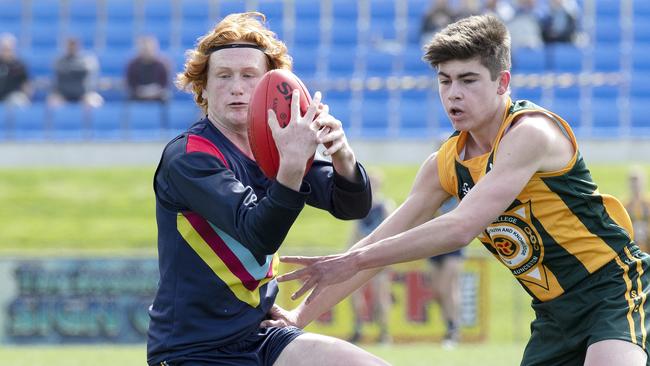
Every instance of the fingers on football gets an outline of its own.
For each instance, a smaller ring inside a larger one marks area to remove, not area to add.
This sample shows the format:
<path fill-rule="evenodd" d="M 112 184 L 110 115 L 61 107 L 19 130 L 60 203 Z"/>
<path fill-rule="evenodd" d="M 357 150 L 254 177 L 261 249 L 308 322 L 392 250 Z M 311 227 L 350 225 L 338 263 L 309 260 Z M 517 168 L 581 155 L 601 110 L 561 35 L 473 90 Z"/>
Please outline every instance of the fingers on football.
<path fill-rule="evenodd" d="M 275 113 L 272 109 L 269 109 L 267 115 L 267 122 L 271 130 L 273 135 L 275 135 L 276 131 L 277 131 L 282 128 L 281 127 Z"/>
<path fill-rule="evenodd" d="M 304 120 L 308 121 L 312 121 L 315 119 L 321 99 L 321 95 L 320 91 L 317 91 L 314 95 L 314 97 L 311 102 L 304 117 Z"/>
<path fill-rule="evenodd" d="M 294 123 L 300 119 L 300 94 L 298 90 L 299 89 L 294 89 L 292 93 L 291 106 L 291 112 L 290 123 Z"/>
<path fill-rule="evenodd" d="M 341 129 L 335 130 L 331 130 L 330 127 L 326 127 L 322 130 L 323 132 L 319 137 L 319 143 L 325 144 L 331 142 L 341 139 L 344 135 L 344 133 Z"/>

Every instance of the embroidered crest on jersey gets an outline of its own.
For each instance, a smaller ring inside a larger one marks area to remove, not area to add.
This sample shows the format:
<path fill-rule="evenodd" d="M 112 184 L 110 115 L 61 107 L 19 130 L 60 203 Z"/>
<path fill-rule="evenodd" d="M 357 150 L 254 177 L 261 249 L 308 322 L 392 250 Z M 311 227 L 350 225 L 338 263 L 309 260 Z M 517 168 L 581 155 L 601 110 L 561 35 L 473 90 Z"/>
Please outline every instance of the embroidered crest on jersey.
<path fill-rule="evenodd" d="M 532 223 L 534 218 L 531 207 L 531 201 L 522 203 L 518 202 L 496 219 L 493 223 L 488 226 L 483 234 L 478 237 L 501 262 L 505 264 L 519 280 L 535 284 L 547 289 L 549 288 L 545 267 L 541 265 L 544 253 L 539 234 Z"/>

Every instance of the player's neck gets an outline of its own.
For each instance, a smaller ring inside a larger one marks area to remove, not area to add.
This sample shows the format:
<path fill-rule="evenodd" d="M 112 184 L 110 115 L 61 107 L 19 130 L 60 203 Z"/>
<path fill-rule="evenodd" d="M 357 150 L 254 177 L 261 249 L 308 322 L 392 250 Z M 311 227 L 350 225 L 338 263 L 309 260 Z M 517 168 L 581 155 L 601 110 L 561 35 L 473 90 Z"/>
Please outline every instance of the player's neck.
<path fill-rule="evenodd" d="M 470 130 L 467 143 L 471 149 L 475 151 L 478 155 L 486 153 L 492 150 L 496 139 L 504 119 L 504 115 L 507 102 L 505 99 L 494 112 L 494 113 L 487 118 L 485 122 L 480 124 L 477 128 Z"/>
<path fill-rule="evenodd" d="M 219 122 L 218 119 L 209 118 L 211 123 L 232 143 L 245 155 L 250 159 L 254 160 L 254 158 L 249 143 L 247 129 L 237 129 Z"/>

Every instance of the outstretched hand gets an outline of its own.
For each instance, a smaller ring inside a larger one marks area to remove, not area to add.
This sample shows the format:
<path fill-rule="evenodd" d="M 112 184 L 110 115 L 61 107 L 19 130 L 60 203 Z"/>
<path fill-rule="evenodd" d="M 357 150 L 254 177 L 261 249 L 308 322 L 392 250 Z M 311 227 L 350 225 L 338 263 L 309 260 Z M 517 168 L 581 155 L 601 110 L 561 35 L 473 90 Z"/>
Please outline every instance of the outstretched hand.
<path fill-rule="evenodd" d="M 278 282 L 282 282 L 300 279 L 304 281 L 301 287 L 290 297 L 294 300 L 300 297 L 313 288 L 311 293 L 305 301 L 307 305 L 320 294 L 324 288 L 330 285 L 345 281 L 352 277 L 358 270 L 353 262 L 353 252 L 347 252 L 347 253 L 318 257 L 289 256 L 281 257 L 281 262 L 297 264 L 305 266 L 305 267 L 277 277 Z"/>

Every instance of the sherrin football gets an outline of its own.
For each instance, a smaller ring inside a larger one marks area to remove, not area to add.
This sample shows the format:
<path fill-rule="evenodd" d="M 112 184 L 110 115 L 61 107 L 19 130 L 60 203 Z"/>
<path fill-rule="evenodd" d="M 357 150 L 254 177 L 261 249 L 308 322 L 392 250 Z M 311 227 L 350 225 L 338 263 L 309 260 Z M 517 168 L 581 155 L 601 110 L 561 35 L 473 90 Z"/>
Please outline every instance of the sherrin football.
<path fill-rule="evenodd" d="M 299 90 L 300 98 L 300 113 L 304 115 L 311 101 L 310 94 L 301 80 L 289 70 L 275 69 L 265 73 L 255 88 L 249 102 L 248 119 L 248 134 L 251 150 L 258 165 L 266 176 L 271 179 L 275 179 L 279 166 L 279 154 L 271 130 L 268 125 L 267 110 L 272 109 L 277 117 L 281 127 L 285 127 L 289 124 L 291 116 L 291 97 L 294 89 Z M 313 157 L 307 162 L 306 171 L 308 171 L 313 161 Z"/>

